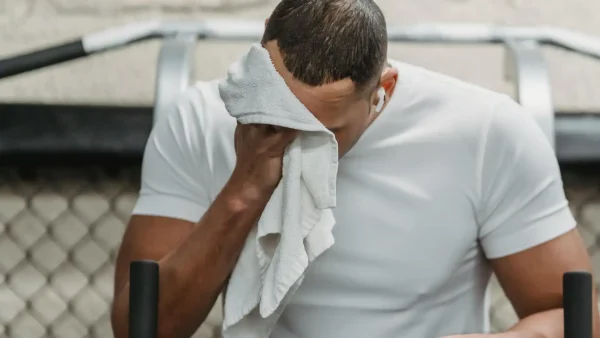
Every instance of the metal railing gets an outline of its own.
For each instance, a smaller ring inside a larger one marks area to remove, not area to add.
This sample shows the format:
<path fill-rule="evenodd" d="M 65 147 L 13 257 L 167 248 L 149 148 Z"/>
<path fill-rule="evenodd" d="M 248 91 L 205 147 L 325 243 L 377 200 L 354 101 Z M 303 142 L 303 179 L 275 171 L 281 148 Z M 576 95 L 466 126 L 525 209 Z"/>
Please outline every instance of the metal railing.
<path fill-rule="evenodd" d="M 506 55 L 505 70 L 506 78 L 516 86 L 517 100 L 532 113 L 552 144 L 556 146 L 557 155 L 573 161 L 600 161 L 600 117 L 572 117 L 567 126 L 556 124 L 548 72 L 540 45 L 551 45 L 595 58 L 600 59 L 600 38 L 564 29 L 549 27 L 510 27 L 479 24 L 450 24 L 432 23 L 401 27 L 389 27 L 388 34 L 391 43 L 501 44 L 505 45 Z M 200 21 L 153 21 L 131 24 L 86 35 L 71 42 L 0 60 L 0 79 L 90 55 L 134 44 L 147 39 L 160 38 L 164 39 L 158 63 L 154 110 L 155 118 L 165 110 L 194 77 L 193 64 L 196 40 L 259 41 L 264 28 L 264 23 L 256 21 L 224 20 L 204 20 Z"/>
<path fill-rule="evenodd" d="M 113 261 L 128 217 L 137 195 L 139 176 L 139 169 L 127 170 L 111 175 L 97 168 L 38 170 L 4 169 L 0 171 L 0 310 L 0 336 L 33 338 L 38 337 L 111 337 L 108 312 L 112 293 Z M 495 43 L 504 45 L 506 52 L 505 72 L 508 80 L 515 84 L 517 100 L 533 114 L 551 142 L 555 145 L 558 159 L 569 162 L 600 161 L 600 115 L 567 115 L 555 118 L 548 72 L 540 46 L 551 45 L 600 59 L 600 39 L 570 31 L 548 27 L 502 27 L 485 25 L 422 24 L 408 27 L 389 27 L 389 42 L 428 43 Z M 145 39 L 163 38 L 157 69 L 154 110 L 155 118 L 163 114 L 176 98 L 195 78 L 193 66 L 197 41 L 210 39 L 254 42 L 259 40 L 264 26 L 262 22 L 211 20 L 194 22 L 167 22 L 157 21 L 138 23 L 87 35 L 75 41 L 0 61 L 0 79 L 97 53 L 130 45 Z M 594 262 L 600 261 L 600 178 L 566 172 L 565 180 L 567 193 Z M 515 318 L 510 306 L 495 286 L 491 312 L 492 326 L 495 330 L 506 328 Z M 219 317 L 217 308 L 198 333 L 198 337 L 210 337 L 218 333 Z M 594 270 L 600 275 L 600 262 Z"/>

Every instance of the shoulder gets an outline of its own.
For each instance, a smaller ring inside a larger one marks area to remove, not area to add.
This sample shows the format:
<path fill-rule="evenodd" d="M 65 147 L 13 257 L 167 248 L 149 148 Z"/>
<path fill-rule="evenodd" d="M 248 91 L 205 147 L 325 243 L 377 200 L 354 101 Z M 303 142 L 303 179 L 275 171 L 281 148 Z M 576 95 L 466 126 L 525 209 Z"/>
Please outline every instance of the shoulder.
<path fill-rule="evenodd" d="M 228 114 L 218 91 L 218 81 L 199 81 L 185 91 L 179 96 L 173 109 L 167 114 L 166 118 L 169 119 L 181 120 L 182 133 L 199 133 L 203 135 L 210 135 L 212 130 L 217 129 L 222 125 L 230 124 L 233 118 Z"/>
<path fill-rule="evenodd" d="M 542 163 L 552 160 L 553 149 L 532 115 L 509 96 L 499 93 L 441 74 L 419 67 L 394 61 L 389 62 L 397 68 L 399 75 L 397 88 L 388 106 L 391 111 L 387 118 L 391 129 L 390 134 L 399 132 L 418 131 L 413 134 L 437 145 L 437 149 L 441 152 L 451 153 L 463 163 L 470 163 L 478 167 L 486 163 L 487 168 L 505 166 L 526 151 L 531 156 L 535 153 L 544 154 Z"/>
<path fill-rule="evenodd" d="M 434 136 L 442 143 L 468 145 L 468 150 L 471 154 L 481 144 L 490 125 L 502 122 L 517 122 L 504 119 L 498 121 L 492 116 L 510 111 L 508 115 L 513 118 L 523 112 L 522 108 L 508 96 L 455 78 L 416 66 L 396 61 L 390 60 L 391 65 L 398 69 L 398 83 L 387 109 L 391 110 L 390 119 L 405 127 L 408 123 L 408 128 L 418 128 L 426 134 Z"/>
<path fill-rule="evenodd" d="M 182 92 L 166 113 L 156 121 L 148 140 L 143 157 L 140 194 L 132 214 L 160 216 L 181 219 L 196 223 L 209 204 L 212 175 L 211 169 L 207 164 L 213 143 L 210 130 L 214 129 L 215 118 L 219 113 L 218 98 L 211 93 L 211 83 L 200 83 Z"/>
<path fill-rule="evenodd" d="M 235 120 L 227 112 L 219 95 L 216 81 L 209 82 L 198 82 L 181 93 L 172 106 L 173 107 L 156 121 L 148 140 L 144 156 L 145 165 L 161 161 L 168 163 L 173 168 L 187 168 L 191 170 L 212 170 L 206 166 L 212 162 L 210 157 L 216 154 L 228 153 L 232 146 L 233 135 L 236 125 Z"/>
<path fill-rule="evenodd" d="M 509 96 L 442 74 L 416 66 L 391 60 L 391 64 L 398 69 L 399 73 L 398 87 L 390 105 L 396 107 L 398 111 L 409 111 L 433 123 L 442 122 L 447 122 L 446 128 L 456 128 L 456 131 L 465 132 L 469 130 L 481 132 L 491 129 L 499 133 L 511 133 L 515 128 L 521 130 L 533 130 L 537 137 L 539 127 L 531 114 Z"/>
<path fill-rule="evenodd" d="M 417 66 L 392 60 L 390 60 L 390 64 L 399 70 L 399 84 L 401 88 L 400 97 L 408 95 L 414 100 L 418 100 L 421 102 L 429 102 L 445 108 L 458 107 L 462 108 L 451 112 L 453 115 L 468 114 L 475 114 L 480 115 L 486 111 L 490 112 L 493 105 L 506 99 L 507 96 L 499 93 L 465 81 L 443 74 Z"/>
<path fill-rule="evenodd" d="M 221 99 L 219 94 L 217 81 L 200 81 L 182 92 L 171 109 L 156 122 L 151 137 L 158 138 L 175 138 L 179 145 L 193 151 L 206 151 L 198 148 L 202 146 L 216 146 L 217 142 L 227 139 L 226 134 L 235 127 L 235 120 L 228 113 Z"/>

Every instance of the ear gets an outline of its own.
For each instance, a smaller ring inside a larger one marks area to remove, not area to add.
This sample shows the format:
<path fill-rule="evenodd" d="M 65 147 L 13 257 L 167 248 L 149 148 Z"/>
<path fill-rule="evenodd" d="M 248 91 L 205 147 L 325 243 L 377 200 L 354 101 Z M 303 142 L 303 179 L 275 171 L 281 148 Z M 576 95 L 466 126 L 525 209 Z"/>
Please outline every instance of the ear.
<path fill-rule="evenodd" d="M 384 89 L 387 101 L 388 101 L 393 94 L 397 83 L 398 77 L 398 70 L 395 68 L 390 66 L 386 66 L 383 71 L 380 80 L 380 86 Z"/>
<path fill-rule="evenodd" d="M 390 101 L 395 89 L 398 77 L 398 70 L 390 66 L 386 66 L 383 71 L 380 80 L 380 87 L 377 92 L 377 96 L 378 98 L 376 106 L 376 112 L 381 113 L 385 108 Z"/>

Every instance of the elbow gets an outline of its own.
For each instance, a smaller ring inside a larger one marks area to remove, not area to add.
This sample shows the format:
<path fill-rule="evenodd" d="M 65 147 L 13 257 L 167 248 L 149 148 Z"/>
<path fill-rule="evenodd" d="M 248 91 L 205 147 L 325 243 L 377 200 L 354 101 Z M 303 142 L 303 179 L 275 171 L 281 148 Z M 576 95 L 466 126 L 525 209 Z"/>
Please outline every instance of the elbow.
<path fill-rule="evenodd" d="M 110 317 L 114 338 L 128 338 L 129 334 L 129 311 L 127 302 L 123 302 L 121 298 L 116 298 L 111 309 Z M 180 337 L 182 336 L 178 329 L 177 321 L 172 318 L 162 316 L 159 320 L 158 327 L 157 338 L 169 338 Z"/>
<path fill-rule="evenodd" d="M 128 330 L 126 317 L 129 314 L 120 312 L 117 306 L 112 305 L 111 314 L 111 325 L 113 332 L 114 338 L 127 338 L 128 335 L 127 330 Z"/>
<path fill-rule="evenodd" d="M 129 307 L 128 300 L 128 286 L 126 285 L 119 292 L 115 292 L 114 295 L 113 302 L 111 307 L 110 318 L 111 325 L 113 332 L 114 338 L 128 338 Z"/>

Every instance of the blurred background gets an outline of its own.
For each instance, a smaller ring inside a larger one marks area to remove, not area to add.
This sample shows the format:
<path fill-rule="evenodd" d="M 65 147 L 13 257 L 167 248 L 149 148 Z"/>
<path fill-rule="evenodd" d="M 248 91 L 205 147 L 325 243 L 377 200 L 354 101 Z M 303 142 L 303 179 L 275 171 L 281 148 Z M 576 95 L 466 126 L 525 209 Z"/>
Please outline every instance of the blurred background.
<path fill-rule="evenodd" d="M 113 261 L 139 186 L 139 161 L 144 140 L 151 127 L 161 40 L 155 39 L 127 47 L 0 80 L 0 337 L 23 338 L 48 337 L 72 338 L 83 337 L 112 337 L 109 321 L 109 309 L 112 295 Z M 46 46 L 76 39 L 85 34 L 146 19 L 198 20 L 216 18 L 264 20 L 276 4 L 274 0 L 0 0 L 0 59 Z M 597 19 L 600 2 L 592 0 L 378 0 L 391 26 L 433 22 L 458 23 L 485 23 L 503 25 L 541 25 L 572 29 L 580 32 L 600 35 L 600 24 Z M 457 77 L 503 93 L 515 94 L 514 85 L 503 76 L 505 51 L 502 45 L 394 44 L 390 48 L 390 57 Z M 551 47 L 542 47 L 550 75 L 549 81 L 555 111 L 576 114 L 600 114 L 600 61 Z M 600 166 L 563 165 L 565 188 L 598 273 L 600 269 Z M 193 80 L 207 80 L 223 76 L 228 66 L 248 49 L 249 42 L 198 41 L 195 48 Z M 497 286 L 493 283 L 491 322 L 493 330 L 500 330 L 513 324 L 517 318 Z M 220 318 L 219 309 L 215 309 L 196 337 L 216 337 Z M 68 142 L 58 142 L 62 134 Z"/>

